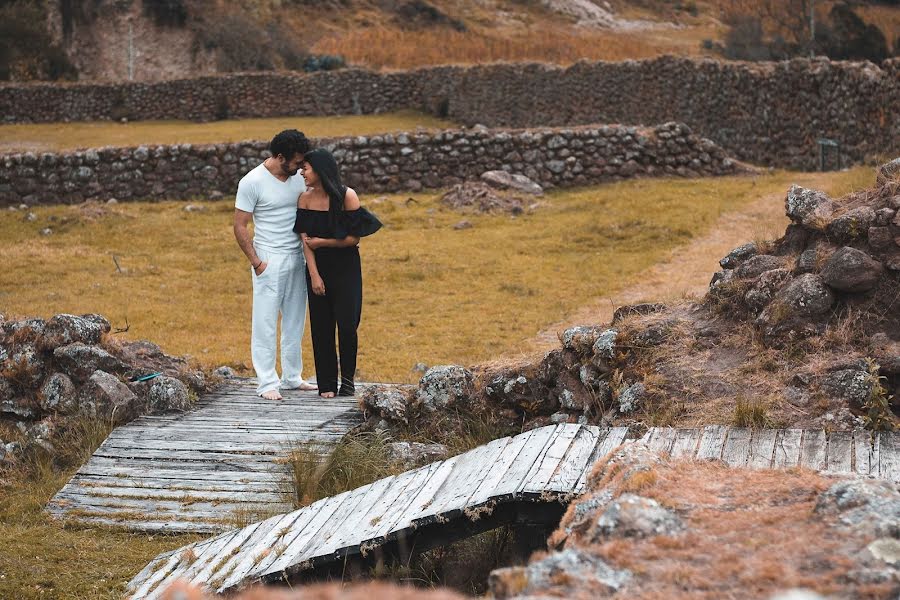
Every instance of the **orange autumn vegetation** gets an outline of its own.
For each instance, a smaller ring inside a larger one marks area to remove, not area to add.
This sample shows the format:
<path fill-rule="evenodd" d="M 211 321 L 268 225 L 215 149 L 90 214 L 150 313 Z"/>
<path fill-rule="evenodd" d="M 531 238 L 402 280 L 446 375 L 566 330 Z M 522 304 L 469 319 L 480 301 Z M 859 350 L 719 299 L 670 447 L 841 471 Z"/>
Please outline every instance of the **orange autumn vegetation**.
<path fill-rule="evenodd" d="M 318 584 L 292 590 L 258 588 L 249 590 L 233 597 L 232 600 L 410 600 L 463 600 L 464 596 L 448 590 L 425 590 L 377 582 L 372 582 L 362 585 L 344 586 L 340 584 Z M 213 596 L 204 595 L 198 588 L 185 584 L 175 584 L 162 595 L 162 600 L 212 600 Z"/>

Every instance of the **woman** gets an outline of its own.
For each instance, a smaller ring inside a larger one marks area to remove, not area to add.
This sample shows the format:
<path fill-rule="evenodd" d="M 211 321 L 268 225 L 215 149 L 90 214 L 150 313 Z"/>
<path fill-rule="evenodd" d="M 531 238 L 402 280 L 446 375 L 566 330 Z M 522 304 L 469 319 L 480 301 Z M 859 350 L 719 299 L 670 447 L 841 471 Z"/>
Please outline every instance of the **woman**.
<path fill-rule="evenodd" d="M 355 395 L 354 379 L 357 351 L 357 329 L 361 318 L 362 298 L 362 279 L 358 244 L 361 237 L 375 233 L 382 225 L 377 218 L 361 206 L 356 192 L 342 184 L 338 167 L 331 153 L 322 148 L 306 153 L 302 173 L 308 189 L 300 195 L 294 229 L 301 236 L 307 269 L 306 274 L 310 325 L 319 395 L 326 398 Z M 335 349 L 335 326 L 337 326 L 340 361 L 340 386 L 338 390 L 338 367 Z"/>

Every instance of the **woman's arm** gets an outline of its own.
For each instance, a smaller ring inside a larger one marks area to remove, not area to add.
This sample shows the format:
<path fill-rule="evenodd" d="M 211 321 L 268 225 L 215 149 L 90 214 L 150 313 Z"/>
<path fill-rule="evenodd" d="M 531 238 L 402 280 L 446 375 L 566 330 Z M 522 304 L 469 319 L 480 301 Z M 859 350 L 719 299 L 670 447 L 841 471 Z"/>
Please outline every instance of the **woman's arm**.
<path fill-rule="evenodd" d="M 301 237 L 304 255 L 306 259 L 306 265 L 309 272 L 312 290 L 315 295 L 324 295 L 325 289 L 324 283 L 318 271 L 315 256 L 313 249 L 308 242 L 309 238 L 306 233 L 301 233 Z"/>

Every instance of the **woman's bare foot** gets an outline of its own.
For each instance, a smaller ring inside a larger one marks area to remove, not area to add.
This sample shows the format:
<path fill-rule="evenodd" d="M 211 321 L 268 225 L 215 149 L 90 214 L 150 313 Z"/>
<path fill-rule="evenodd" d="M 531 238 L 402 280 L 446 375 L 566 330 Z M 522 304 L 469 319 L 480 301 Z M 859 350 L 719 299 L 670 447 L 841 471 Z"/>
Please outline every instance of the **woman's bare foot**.
<path fill-rule="evenodd" d="M 325 392 L 318 394 L 323 398 L 333 398 L 335 397 L 335 393 L 333 392 Z"/>
<path fill-rule="evenodd" d="M 279 391 L 276 389 L 270 390 L 261 394 L 261 397 L 268 400 L 282 400 L 283 398 Z"/>

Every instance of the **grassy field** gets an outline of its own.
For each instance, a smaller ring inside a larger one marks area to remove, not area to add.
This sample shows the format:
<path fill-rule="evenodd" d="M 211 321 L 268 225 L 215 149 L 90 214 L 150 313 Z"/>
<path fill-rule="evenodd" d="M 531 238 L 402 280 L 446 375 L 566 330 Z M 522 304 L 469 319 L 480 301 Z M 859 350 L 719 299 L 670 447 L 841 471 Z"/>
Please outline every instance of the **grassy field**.
<path fill-rule="evenodd" d="M 329 137 L 413 130 L 417 128 L 438 129 L 454 127 L 453 123 L 414 111 L 401 111 L 377 115 L 343 116 L 290 117 L 231 120 L 202 123 L 172 120 L 119 123 L 111 121 L 34 124 L 16 124 L 0 125 L 0 152 L 41 151 L 56 151 L 107 146 L 129 146 L 179 143 L 206 144 L 249 140 L 269 140 L 277 131 L 295 127 L 311 137 Z"/>
<path fill-rule="evenodd" d="M 384 230 L 362 242 L 365 302 L 361 332 L 361 378 L 411 382 L 414 362 L 468 364 L 520 352 L 540 329 L 563 319 L 583 305 L 640 280 L 642 272 L 675 247 L 704 235 L 722 214 L 736 213 L 763 194 L 782 194 L 791 182 L 809 182 L 811 174 L 777 172 L 763 176 L 695 180 L 661 179 L 633 181 L 550 193 L 533 214 L 518 217 L 462 215 L 440 208 L 436 193 L 362 199 L 386 223 Z M 25 221 L 23 212 L 0 212 L 0 260 L 11 267 L 0 271 L 0 305 L 7 314 L 49 316 L 58 312 L 101 312 L 119 328 L 129 324 L 128 339 L 152 339 L 170 353 L 188 353 L 210 366 L 225 363 L 240 366 L 249 362 L 249 271 L 231 235 L 231 203 L 225 201 L 205 205 L 206 211 L 187 212 L 176 202 L 43 207 L 35 209 L 37 221 Z M 65 526 L 49 519 L 40 509 L 73 472 L 37 468 L 29 481 L 18 479 L 0 490 L 0 598 L 117 598 L 127 580 L 157 553 L 189 543 L 190 537 L 145 536 L 105 529 Z M 827 193 L 837 195 L 872 184 L 872 169 L 863 166 L 846 172 L 815 176 Z M 469 229 L 452 229 L 463 218 L 475 225 Z M 669 292 L 661 287 L 651 299 L 667 299 Z M 39 230 L 49 226 L 54 233 L 44 237 Z M 303 350 L 311 357 L 308 335 Z"/>
<path fill-rule="evenodd" d="M 639 180 L 548 194 L 534 213 L 522 216 L 463 215 L 440 207 L 438 193 L 362 198 L 387 226 L 375 236 L 363 240 L 364 306 L 360 337 L 359 377 L 371 380 L 409 381 L 413 364 L 472 363 L 515 352 L 530 336 L 596 297 L 611 295 L 675 246 L 704 233 L 723 212 L 736 210 L 758 195 L 782 192 L 803 175 L 779 172 L 767 176 L 688 180 L 670 179 Z M 99 312 L 109 317 L 115 328 L 131 327 L 123 337 L 154 340 L 170 353 L 187 354 L 210 366 L 228 364 L 241 368 L 249 364 L 250 281 L 247 264 L 233 239 L 231 229 L 232 203 L 228 200 L 200 205 L 206 210 L 189 213 L 177 202 L 35 207 L 36 221 L 25 221 L 23 212 L 4 212 L 0 218 L 0 262 L 14 267 L 0 271 L 0 305 L 11 314 L 48 316 L 61 312 Z M 870 184 L 870 168 L 831 175 L 831 194 Z M 471 229 L 454 230 L 453 225 L 466 218 L 474 225 Z M 304 340 L 305 356 L 311 357 L 308 331 Z M 48 226 L 52 235 L 39 234 Z"/>

